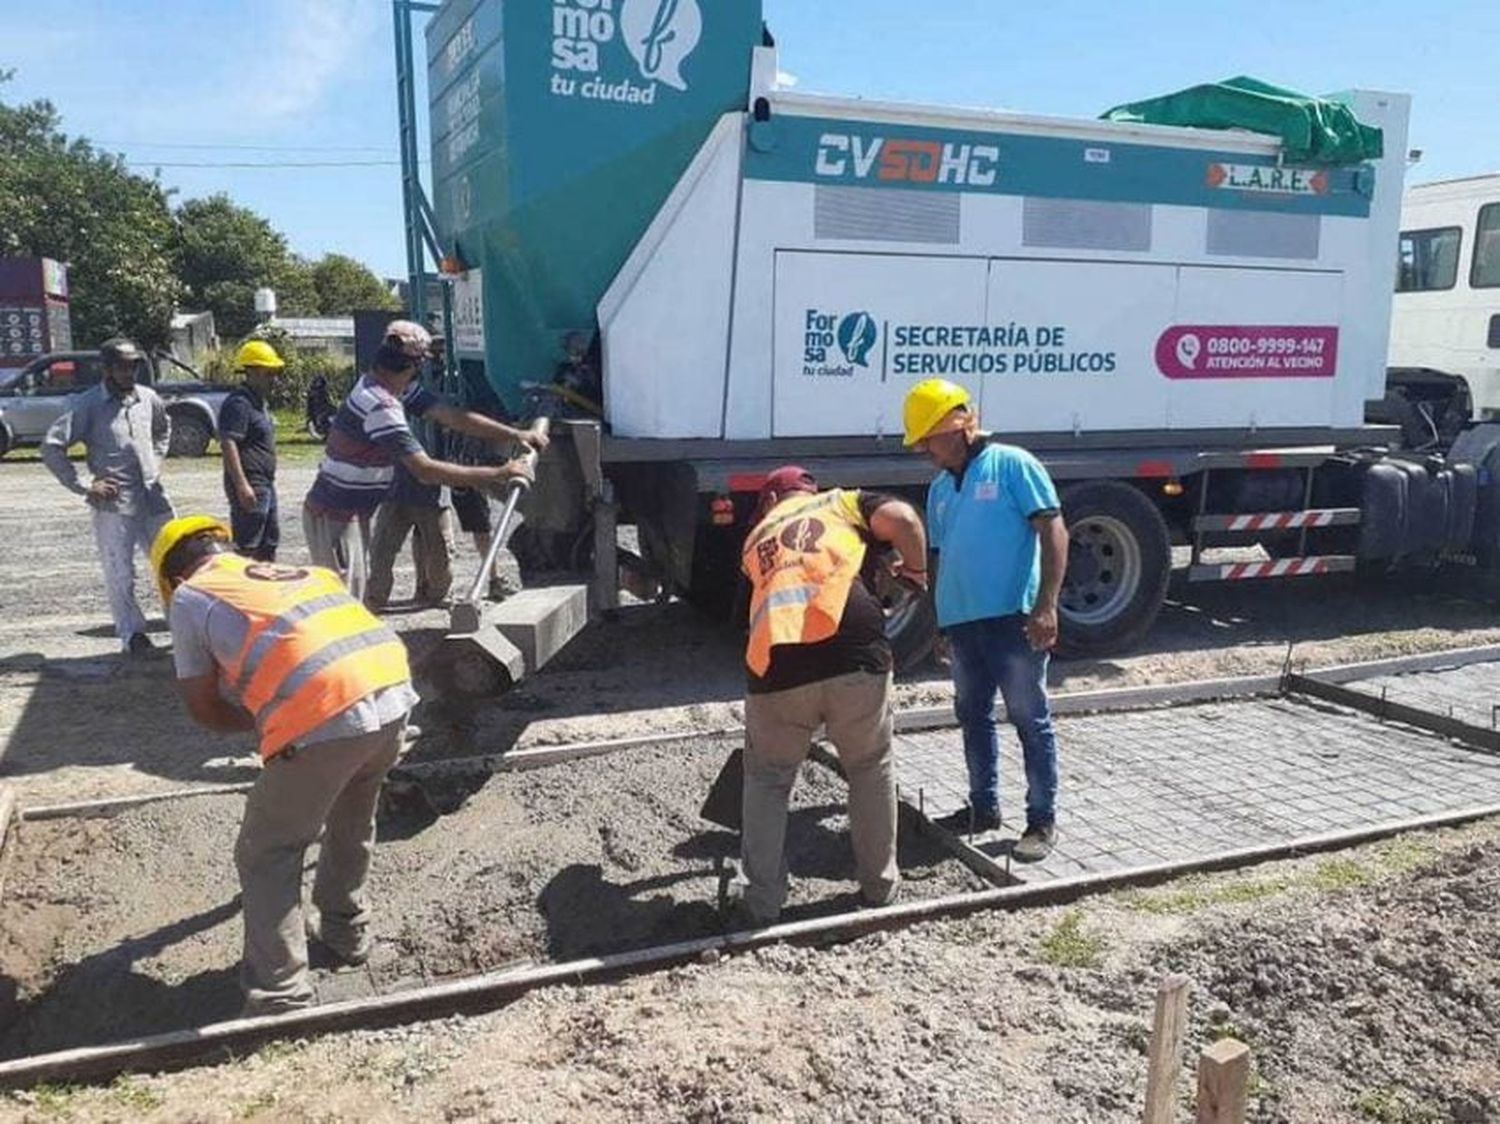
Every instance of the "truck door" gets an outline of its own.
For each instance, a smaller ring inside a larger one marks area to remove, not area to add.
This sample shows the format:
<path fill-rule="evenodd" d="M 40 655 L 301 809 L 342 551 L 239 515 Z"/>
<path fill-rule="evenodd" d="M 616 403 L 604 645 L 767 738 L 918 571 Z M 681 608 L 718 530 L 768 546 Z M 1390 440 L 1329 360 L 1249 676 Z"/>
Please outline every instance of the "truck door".
<path fill-rule="evenodd" d="M 18 442 L 34 444 L 42 439 L 54 421 L 71 407 L 72 397 L 98 384 L 102 377 L 102 366 L 96 355 L 59 358 L 32 373 L 23 383 L 16 398 L 7 403 L 5 414 Z"/>

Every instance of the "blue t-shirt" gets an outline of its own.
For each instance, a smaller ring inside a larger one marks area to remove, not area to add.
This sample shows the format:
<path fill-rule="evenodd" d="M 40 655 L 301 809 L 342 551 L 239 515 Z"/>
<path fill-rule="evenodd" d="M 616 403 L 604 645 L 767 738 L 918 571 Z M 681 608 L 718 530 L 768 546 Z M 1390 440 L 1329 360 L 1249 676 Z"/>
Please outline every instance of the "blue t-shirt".
<path fill-rule="evenodd" d="M 927 525 L 931 548 L 940 554 L 936 592 L 936 607 L 940 627 L 1032 611 L 1040 583 L 1040 538 L 1028 520 L 1038 513 L 1060 509 L 1056 490 L 1046 470 L 1032 454 L 1015 446 L 988 444 L 970 459 L 959 487 L 951 471 L 942 471 L 930 486 L 927 503 Z"/>

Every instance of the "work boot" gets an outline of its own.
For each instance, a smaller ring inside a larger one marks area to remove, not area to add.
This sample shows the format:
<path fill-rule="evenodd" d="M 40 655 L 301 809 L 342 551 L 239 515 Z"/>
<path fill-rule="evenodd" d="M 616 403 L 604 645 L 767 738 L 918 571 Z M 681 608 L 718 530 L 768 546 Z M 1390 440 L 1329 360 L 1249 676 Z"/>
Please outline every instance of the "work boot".
<path fill-rule="evenodd" d="M 358 967 L 364 965 L 369 959 L 373 946 L 373 939 L 367 928 L 361 930 L 353 939 L 353 943 L 345 942 L 334 944 L 323 936 L 321 918 L 313 909 L 307 909 L 305 917 L 305 931 L 309 940 L 315 942 L 328 952 L 342 967 Z"/>
<path fill-rule="evenodd" d="M 1013 858 L 1020 862 L 1029 863 L 1042 861 L 1049 856 L 1055 846 L 1056 830 L 1054 823 L 1028 823 L 1026 830 L 1014 846 L 1011 853 Z"/>
<path fill-rule="evenodd" d="M 134 633 L 127 639 L 125 647 L 128 654 L 134 656 L 151 655 L 157 651 L 156 646 L 145 633 Z"/>
<path fill-rule="evenodd" d="M 998 810 L 989 810 L 975 811 L 971 806 L 967 805 L 947 815 L 933 820 L 934 824 L 954 834 L 968 836 L 997 831 L 1001 828 L 1001 818 Z"/>

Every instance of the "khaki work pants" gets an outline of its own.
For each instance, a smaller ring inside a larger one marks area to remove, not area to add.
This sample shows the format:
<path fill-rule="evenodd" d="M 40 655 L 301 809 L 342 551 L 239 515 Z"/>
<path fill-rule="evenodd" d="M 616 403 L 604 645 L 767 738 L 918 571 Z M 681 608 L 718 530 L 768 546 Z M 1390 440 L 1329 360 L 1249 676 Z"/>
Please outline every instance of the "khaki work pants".
<path fill-rule="evenodd" d="M 398 757 L 406 724 L 405 716 L 374 732 L 318 743 L 270 758 L 251 791 L 235 849 L 244 916 L 244 953 L 241 971 L 247 1014 L 266 1014 L 311 1004 L 313 996 L 307 970 L 307 948 L 301 900 L 305 850 L 323 834 L 311 899 L 321 915 L 318 934 L 334 953 L 347 956 L 362 946 L 369 919 L 363 888 L 374 851 L 376 802 L 385 775 Z"/>
<path fill-rule="evenodd" d="M 370 555 L 370 570 L 365 597 L 366 604 L 375 609 L 384 608 L 391 598 L 395 562 L 409 534 L 414 536 L 413 552 L 416 572 L 414 599 L 420 603 L 438 602 L 447 597 L 452 587 L 452 561 L 455 549 L 450 508 L 387 501 L 382 503 L 375 516 Z"/>
<path fill-rule="evenodd" d="M 899 880 L 896 852 L 896 801 L 892 755 L 891 675 L 855 672 L 783 691 L 747 695 L 741 870 L 744 904 L 759 924 L 776 920 L 787 893 L 788 871 L 785 859 L 785 834 L 789 796 L 799 768 L 809 752 L 812 737 L 821 725 L 836 749 L 848 781 L 850 830 L 857 878 L 865 900 L 880 905 L 891 899 Z"/>
<path fill-rule="evenodd" d="M 367 516 L 344 521 L 311 510 L 304 505 L 302 513 L 303 528 L 312 564 L 333 570 L 339 574 L 353 599 L 363 600 L 368 577 L 370 540 L 370 521 Z"/>

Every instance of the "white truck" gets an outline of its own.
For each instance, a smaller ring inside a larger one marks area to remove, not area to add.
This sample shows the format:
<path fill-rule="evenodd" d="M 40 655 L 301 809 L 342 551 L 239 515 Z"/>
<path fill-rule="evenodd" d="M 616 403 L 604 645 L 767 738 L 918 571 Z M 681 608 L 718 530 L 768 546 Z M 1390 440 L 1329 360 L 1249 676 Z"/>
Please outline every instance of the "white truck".
<path fill-rule="evenodd" d="M 637 524 L 642 556 L 630 564 L 700 603 L 722 605 L 735 584 L 739 546 L 765 471 L 788 460 L 806 464 L 826 484 L 880 488 L 921 500 L 932 469 L 901 446 L 901 400 L 916 380 L 942 374 L 971 388 L 988 428 L 1037 452 L 1059 484 L 1073 544 L 1062 607 L 1064 650 L 1097 654 L 1129 647 L 1151 626 L 1168 588 L 1174 544 L 1192 546 L 1191 581 L 1285 578 L 1488 559 L 1497 521 L 1481 518 L 1480 477 L 1495 440 L 1469 441 L 1465 460 L 1402 453 L 1396 426 L 1367 424 L 1367 403 L 1383 400 L 1408 113 L 1406 96 L 1361 90 L 1330 96 L 1383 134 L 1383 156 L 1330 166 L 1296 162 L 1278 138 L 1237 130 L 1169 127 L 808 95 L 777 86 L 777 55 L 754 0 L 556 0 L 544 6 L 446 0 L 426 26 L 434 202 L 426 205 L 414 140 L 412 12 L 431 7 L 395 0 L 411 264 L 442 258 L 451 289 L 456 374 L 469 396 L 519 414 L 539 383 L 582 408 L 545 464 L 528 519 L 577 563 L 593 554 L 596 606 L 615 603 L 617 520 Z M 914 660 L 932 641 L 931 612 L 893 592 L 889 627 L 901 661 Z M 1214 560 L 1213 548 L 1260 543 L 1265 561 Z"/>
<path fill-rule="evenodd" d="M 1444 448 L 1471 423 L 1500 420 L 1500 173 L 1416 185 L 1407 190 L 1401 213 L 1398 265 L 1390 347 L 1390 384 L 1389 419 L 1403 425 L 1409 444 Z"/>

